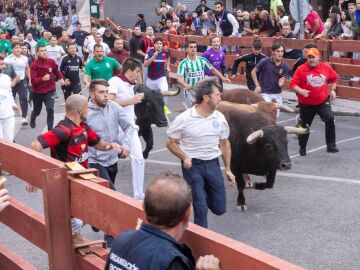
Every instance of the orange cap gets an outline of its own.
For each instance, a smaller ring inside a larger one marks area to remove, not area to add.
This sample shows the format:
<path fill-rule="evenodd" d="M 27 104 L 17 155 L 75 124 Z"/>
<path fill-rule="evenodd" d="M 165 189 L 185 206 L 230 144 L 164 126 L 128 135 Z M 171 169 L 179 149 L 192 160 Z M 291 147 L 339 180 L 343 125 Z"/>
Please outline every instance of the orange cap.
<path fill-rule="evenodd" d="M 316 48 L 311 48 L 306 51 L 306 56 L 308 57 L 310 56 L 315 57 L 319 57 L 320 55 L 320 53 L 318 49 Z"/>

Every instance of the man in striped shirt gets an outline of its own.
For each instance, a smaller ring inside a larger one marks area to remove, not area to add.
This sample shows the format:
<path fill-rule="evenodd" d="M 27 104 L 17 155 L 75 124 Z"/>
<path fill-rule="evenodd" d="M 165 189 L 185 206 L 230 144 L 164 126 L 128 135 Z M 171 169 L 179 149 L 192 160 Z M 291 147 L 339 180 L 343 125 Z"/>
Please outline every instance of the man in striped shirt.
<path fill-rule="evenodd" d="M 180 62 L 178 69 L 177 76 L 177 81 L 180 86 L 184 88 L 184 92 L 185 102 L 188 108 L 192 106 L 195 100 L 195 96 L 194 87 L 197 82 L 205 78 L 205 69 L 209 70 L 224 82 L 228 83 L 232 82 L 228 78 L 224 77 L 217 69 L 213 67 L 209 61 L 205 58 L 197 55 L 197 43 L 194 41 L 188 41 L 187 48 L 188 56 Z"/>

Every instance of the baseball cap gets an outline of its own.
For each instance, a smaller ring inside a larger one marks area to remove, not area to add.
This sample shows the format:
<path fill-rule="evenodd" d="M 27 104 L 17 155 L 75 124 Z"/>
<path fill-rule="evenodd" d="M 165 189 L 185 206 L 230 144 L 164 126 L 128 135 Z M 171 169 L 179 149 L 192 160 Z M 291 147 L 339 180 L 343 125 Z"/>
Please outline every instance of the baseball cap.
<path fill-rule="evenodd" d="M 308 57 L 310 56 L 315 57 L 319 57 L 320 55 L 320 53 L 318 49 L 314 48 L 311 48 L 306 51 L 306 56 Z"/>

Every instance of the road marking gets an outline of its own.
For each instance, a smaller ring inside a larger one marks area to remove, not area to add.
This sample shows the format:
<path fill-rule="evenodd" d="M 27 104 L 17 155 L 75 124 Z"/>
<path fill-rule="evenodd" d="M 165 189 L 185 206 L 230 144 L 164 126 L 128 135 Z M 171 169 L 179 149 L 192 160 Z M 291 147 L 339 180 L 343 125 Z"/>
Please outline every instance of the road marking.
<path fill-rule="evenodd" d="M 254 214 L 255 217 L 260 217 L 264 215 L 273 214 L 277 213 L 273 211 L 274 212 L 266 212 Z"/>
<path fill-rule="evenodd" d="M 356 136 L 358 137 L 353 137 L 348 139 L 342 140 L 337 142 L 337 145 L 340 144 L 356 140 L 360 139 L 360 136 Z M 307 154 L 315 152 L 326 148 L 327 147 L 326 145 L 322 145 L 322 146 L 312 149 L 308 151 L 307 150 Z M 298 154 L 293 154 L 295 155 L 291 155 L 290 157 L 291 159 L 301 156 Z"/>
<path fill-rule="evenodd" d="M 348 179 L 344 178 L 330 177 L 314 175 L 309 175 L 292 173 L 278 172 L 277 173 L 278 176 L 287 177 L 287 179 L 297 178 L 300 179 L 308 179 L 318 181 L 325 181 L 336 182 L 354 184 L 360 184 L 360 178 L 359 180 L 355 179 Z M 161 161 L 157 160 L 147 159 L 146 162 L 148 163 L 164 165 L 172 166 L 176 166 L 180 167 L 180 162 Z M 221 167 L 222 170 L 224 170 L 224 167 Z"/>
<path fill-rule="evenodd" d="M 295 121 L 296 120 L 296 116 L 295 118 L 288 119 L 286 120 L 278 121 L 277 124 L 286 123 L 286 122 Z"/>
<path fill-rule="evenodd" d="M 164 148 L 162 149 L 155 150 L 150 152 L 150 156 L 152 154 L 155 154 L 161 152 L 169 150 L 166 148 Z"/>

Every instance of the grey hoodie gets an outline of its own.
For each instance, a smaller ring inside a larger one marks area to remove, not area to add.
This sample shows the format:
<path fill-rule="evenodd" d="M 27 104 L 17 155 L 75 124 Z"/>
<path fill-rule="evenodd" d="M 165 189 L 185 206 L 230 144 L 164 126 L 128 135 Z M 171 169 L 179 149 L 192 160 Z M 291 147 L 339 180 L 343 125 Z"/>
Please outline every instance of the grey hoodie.
<path fill-rule="evenodd" d="M 88 104 L 89 110 L 87 120 L 88 125 L 100 136 L 103 141 L 119 143 L 119 138 L 122 132 L 124 133 L 123 145 L 129 148 L 130 144 L 129 145 L 130 139 L 133 135 L 133 132 L 137 132 L 133 125 L 129 122 L 126 113 L 123 108 L 116 103 L 112 101 L 108 101 L 107 105 L 103 108 L 94 103 L 90 100 Z M 96 163 L 106 167 L 112 165 L 118 161 L 118 154 L 114 151 L 100 151 L 90 146 L 89 151 L 89 163 Z"/>

